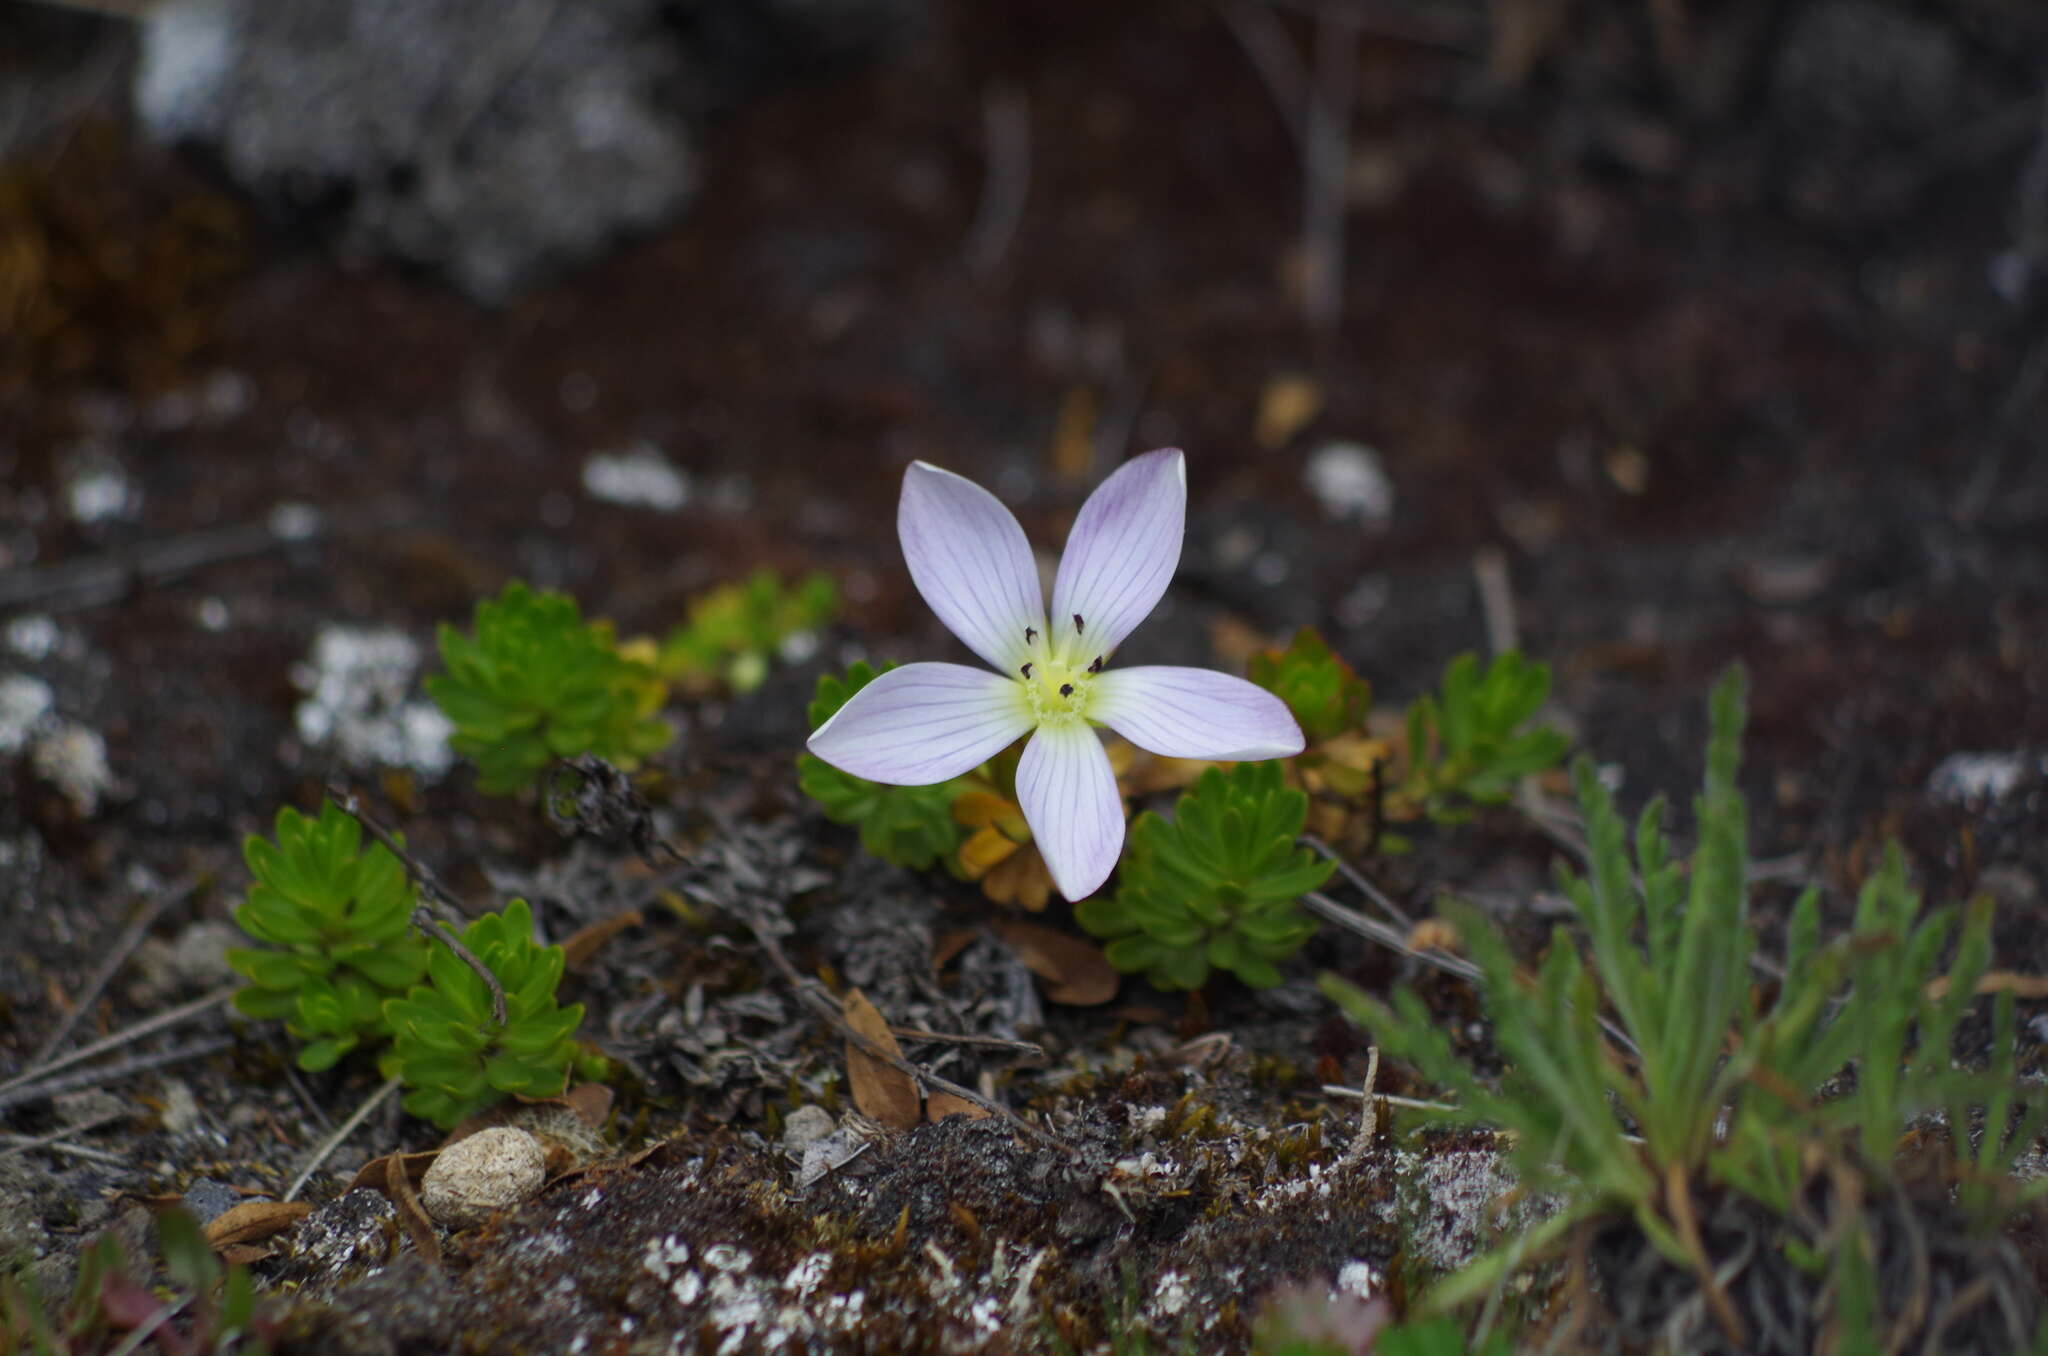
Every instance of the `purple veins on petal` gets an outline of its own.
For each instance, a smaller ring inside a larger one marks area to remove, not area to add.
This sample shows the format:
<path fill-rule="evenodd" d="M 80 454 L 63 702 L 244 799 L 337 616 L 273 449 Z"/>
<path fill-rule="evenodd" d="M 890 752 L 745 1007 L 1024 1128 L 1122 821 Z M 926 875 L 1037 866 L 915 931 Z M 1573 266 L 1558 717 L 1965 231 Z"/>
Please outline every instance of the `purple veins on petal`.
<path fill-rule="evenodd" d="M 1089 618 L 1087 634 L 1110 652 L 1152 611 L 1172 579 L 1181 553 L 1186 505 L 1185 460 L 1179 449 L 1160 449 L 1129 460 L 1101 484 L 1083 505 L 1068 539 L 1055 581 L 1052 614 L 1074 616 L 1077 634 L 1083 631 L 1082 616 Z"/>
<path fill-rule="evenodd" d="M 898 530 L 906 562 L 918 591 L 949 630 L 978 655 L 1004 673 L 1012 672 L 1024 657 L 1037 621 L 1045 617 L 1035 561 L 1024 533 L 1014 516 L 988 491 L 959 475 L 916 461 L 906 471 L 899 503 Z"/>
<path fill-rule="evenodd" d="M 1058 890 L 1070 901 L 1086 898 L 1100 888 L 1116 864 L 1124 839 L 1123 807 L 1109 759 L 1097 733 L 1081 722 L 1042 726 L 1026 746 L 1015 774 L 1018 802 Z"/>
<path fill-rule="evenodd" d="M 1012 678 L 963 665 L 927 662 L 911 664 L 883 673 L 858 692 L 810 737 L 807 747 L 815 755 L 846 772 L 873 781 L 899 785 L 925 785 L 945 781 L 975 767 L 1027 732 L 1034 723 L 1020 688 Z"/>
<path fill-rule="evenodd" d="M 1089 714 L 1139 747 L 1164 756 L 1238 761 L 1290 757 L 1303 751 L 1304 739 L 1298 724 L 1281 699 L 1246 680 L 1208 670 L 1175 666 L 1142 666 L 1109 671 L 1096 679 Z"/>

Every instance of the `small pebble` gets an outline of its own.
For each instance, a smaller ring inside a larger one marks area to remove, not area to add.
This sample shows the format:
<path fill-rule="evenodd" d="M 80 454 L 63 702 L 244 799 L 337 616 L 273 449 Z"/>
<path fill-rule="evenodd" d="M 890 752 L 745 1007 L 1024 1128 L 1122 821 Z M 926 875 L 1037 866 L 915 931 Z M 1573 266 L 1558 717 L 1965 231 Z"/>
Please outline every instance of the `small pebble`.
<path fill-rule="evenodd" d="M 793 1157 L 801 1157 L 810 1144 L 831 1134 L 836 1127 L 836 1120 L 830 1112 L 815 1104 L 806 1104 L 793 1110 L 785 1117 L 782 1138 L 784 1149 Z"/>
<path fill-rule="evenodd" d="M 539 1142 L 526 1131 L 510 1127 L 494 1127 L 478 1132 L 443 1149 L 425 1174 L 420 1192 L 422 1205 L 435 1220 L 451 1228 L 465 1228 L 482 1223 L 495 1211 L 520 1204 L 537 1194 L 545 1179 L 545 1154 Z"/>

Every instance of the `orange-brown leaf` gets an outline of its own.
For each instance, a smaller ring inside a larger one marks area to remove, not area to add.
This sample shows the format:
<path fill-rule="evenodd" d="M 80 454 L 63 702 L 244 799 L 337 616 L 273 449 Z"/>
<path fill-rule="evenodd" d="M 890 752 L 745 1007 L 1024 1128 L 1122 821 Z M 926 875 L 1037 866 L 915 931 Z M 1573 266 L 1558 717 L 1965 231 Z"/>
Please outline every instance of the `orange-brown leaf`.
<path fill-rule="evenodd" d="M 312 1204 L 305 1201 L 248 1200 L 233 1206 L 206 1224 L 202 1232 L 207 1242 L 218 1251 L 231 1245 L 254 1243 L 289 1229 L 313 1210 Z"/>
<path fill-rule="evenodd" d="M 856 1108 L 868 1118 L 893 1129 L 907 1129 L 921 1121 L 921 1098 L 915 1080 L 900 1070 L 873 1057 L 848 1040 L 846 1050 L 849 1081 Z M 847 991 L 841 1010 L 848 1025 L 876 1048 L 901 1059 L 901 1050 L 884 1017 L 857 987 Z"/>
<path fill-rule="evenodd" d="M 993 926 L 1031 971 L 1047 982 L 1046 995 L 1051 1001 L 1069 1005 L 1092 1006 L 1110 1001 L 1117 993 L 1122 979 L 1096 945 L 1071 935 L 1018 919 L 998 920 Z"/>

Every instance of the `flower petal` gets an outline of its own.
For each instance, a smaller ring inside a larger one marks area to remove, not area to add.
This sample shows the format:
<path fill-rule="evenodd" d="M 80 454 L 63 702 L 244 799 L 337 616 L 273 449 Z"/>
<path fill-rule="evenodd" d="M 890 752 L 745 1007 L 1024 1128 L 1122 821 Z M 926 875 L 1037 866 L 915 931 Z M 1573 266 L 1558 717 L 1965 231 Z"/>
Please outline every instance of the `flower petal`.
<path fill-rule="evenodd" d="M 965 477 L 916 461 L 906 470 L 899 504 L 898 531 L 905 558 L 919 592 L 949 630 L 1001 673 L 1013 675 L 1028 657 L 1025 629 L 1045 627 L 1043 602 L 1036 565 L 1022 527 L 997 498 Z"/>
<path fill-rule="evenodd" d="M 963 774 L 1029 731 L 1034 721 L 1019 682 L 961 664 L 913 663 L 882 673 L 850 698 L 807 742 L 814 755 L 854 776 L 895 785 L 931 785 Z"/>
<path fill-rule="evenodd" d="M 1186 508 L 1185 460 L 1179 448 L 1149 452 L 1127 462 L 1100 485 L 1085 502 L 1070 533 L 1056 577 L 1051 620 L 1055 636 L 1069 653 L 1108 655 L 1151 611 L 1172 579 L 1180 557 Z M 1078 642 L 1073 636 L 1074 616 L 1084 618 Z"/>
<path fill-rule="evenodd" d="M 1099 735 L 1088 725 L 1078 721 L 1041 727 L 1024 749 L 1016 772 L 1017 799 L 1059 893 L 1072 902 L 1091 895 L 1104 883 L 1120 856 L 1124 835 L 1124 811 L 1114 775 Z"/>
<path fill-rule="evenodd" d="M 1139 747 L 1163 756 L 1238 761 L 1289 757 L 1304 751 L 1304 736 L 1284 701 L 1249 681 L 1205 669 L 1171 666 L 1141 666 L 1105 672 L 1095 679 L 1088 714 Z"/>

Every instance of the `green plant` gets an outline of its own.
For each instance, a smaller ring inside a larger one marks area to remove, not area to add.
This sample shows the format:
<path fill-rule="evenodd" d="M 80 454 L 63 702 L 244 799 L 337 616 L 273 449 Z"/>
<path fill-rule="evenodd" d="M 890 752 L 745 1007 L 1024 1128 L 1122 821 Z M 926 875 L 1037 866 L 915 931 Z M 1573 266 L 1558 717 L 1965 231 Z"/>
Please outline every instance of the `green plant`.
<path fill-rule="evenodd" d="M 1554 766 L 1569 746 L 1568 738 L 1551 726 L 1522 729 L 1542 706 L 1551 685 L 1548 666 L 1526 660 L 1518 651 L 1501 652 L 1482 673 L 1475 655 L 1461 654 L 1448 665 L 1439 693 L 1423 695 L 1410 706 L 1406 720 L 1409 767 L 1394 795 L 1399 807 L 1422 813 L 1439 822 L 1454 822 L 1469 813 L 1458 802 L 1488 804 L 1506 801 L 1518 780 Z"/>
<path fill-rule="evenodd" d="M 1089 898 L 1076 905 L 1076 917 L 1091 934 L 1111 939 L 1104 952 L 1113 965 L 1126 972 L 1143 972 L 1160 987 L 1194 989 L 1206 982 L 1212 967 L 1228 970 L 1254 987 L 1271 987 L 1281 982 L 1276 963 L 1300 948 L 1317 926 L 1294 908 L 1297 898 L 1325 882 L 1334 865 L 1295 845 L 1306 815 L 1307 796 L 1284 785 L 1278 762 L 1240 763 L 1231 772 L 1212 767 L 1178 798 L 1171 821 L 1148 810 L 1131 827 L 1115 895 Z"/>
<path fill-rule="evenodd" d="M 315 821 L 287 806 L 276 817 L 274 842 L 252 834 L 244 843 L 244 859 L 256 880 L 234 917 L 245 934 L 269 946 L 229 950 L 229 966 L 251 982 L 234 996 L 237 1009 L 254 1018 L 284 1020 L 288 1031 L 302 1043 L 296 1062 L 309 1072 L 327 1069 L 363 1041 L 380 1041 L 390 1033 L 382 1013 L 383 1000 L 415 983 L 426 969 L 428 946 L 410 929 L 416 894 L 398 859 L 380 844 L 361 852 L 361 829 L 356 821 L 329 801 Z"/>
<path fill-rule="evenodd" d="M 464 944 L 494 975 L 505 993 L 506 1021 L 494 1021 L 492 995 L 481 977 L 445 946 L 434 947 L 428 965 L 429 982 L 385 1003 L 385 1016 L 395 1034 L 394 1068 L 409 1089 L 402 1102 L 407 1110 L 447 1129 L 508 1093 L 542 1097 L 560 1095 L 578 1052 L 573 1037 L 584 1013 L 580 1004 L 560 1007 L 555 996 L 565 963 L 561 946 L 541 946 L 533 940 L 531 912 L 523 899 L 515 899 L 500 913 L 487 914 L 472 921 L 461 936 Z"/>
<path fill-rule="evenodd" d="M 255 1316 L 255 1290 L 246 1266 L 222 1269 L 192 1216 L 175 1208 L 160 1215 L 157 1222 L 164 1273 L 182 1295 L 170 1299 L 135 1274 L 117 1237 L 110 1232 L 82 1251 L 70 1301 L 53 1316 L 48 1310 L 27 1266 L 0 1275 L 0 1356 L 105 1356 L 142 1352 L 173 1356 L 261 1356 L 269 1326 Z"/>
<path fill-rule="evenodd" d="M 1299 630 L 1286 650 L 1262 652 L 1251 659 L 1246 673 L 1251 681 L 1280 697 L 1300 725 L 1307 740 L 1313 744 L 1362 727 L 1371 707 L 1371 684 L 1358 677 L 1350 665 L 1333 653 L 1317 631 L 1308 626 Z"/>
<path fill-rule="evenodd" d="M 451 747 L 477 763 L 481 788 L 496 795 L 518 790 L 556 759 L 588 752 L 628 770 L 667 745 L 674 732 L 657 716 L 667 689 L 650 665 L 622 656 L 609 622 L 585 623 L 575 600 L 556 592 L 536 593 L 517 581 L 475 607 L 473 637 L 445 623 L 439 629 L 439 646 L 446 672 L 427 679 L 427 691 L 455 727 Z"/>
<path fill-rule="evenodd" d="M 953 802 L 964 788 L 958 779 L 929 786 L 896 786 L 871 782 L 842 771 L 807 752 L 798 757 L 799 784 L 833 822 L 858 826 L 863 848 L 872 855 L 905 867 L 923 869 L 954 855 L 967 831 L 953 818 Z M 857 661 L 842 678 L 822 674 L 807 714 L 814 731 L 889 665 L 879 670 Z"/>
<path fill-rule="evenodd" d="M 830 576 L 816 572 L 786 586 L 773 570 L 762 569 L 743 582 L 725 584 L 691 600 L 686 623 L 671 630 L 660 646 L 657 666 L 663 676 L 691 687 L 706 688 L 719 683 L 738 693 L 753 691 L 765 680 L 770 660 L 793 640 L 828 624 L 838 611 L 838 589 Z"/>
<path fill-rule="evenodd" d="M 1954 911 L 1940 910 L 1913 926 L 1919 907 L 1895 848 L 1862 890 L 1852 930 L 1822 946 L 1818 892 L 1808 889 L 1792 911 L 1784 980 L 1768 1010 L 1753 1002 L 1751 972 L 1756 943 L 1748 918 L 1746 806 L 1736 783 L 1745 688 L 1737 669 L 1713 691 L 1705 786 L 1696 804 L 1699 842 L 1688 871 L 1667 850 L 1660 802 L 1650 803 L 1630 833 L 1586 758 L 1573 771 L 1589 835 L 1590 873 L 1561 880 L 1593 949 L 1590 968 L 1569 932 L 1558 927 L 1536 976 L 1524 976 L 1494 925 L 1472 909 L 1452 915 L 1482 976 L 1478 983 L 1506 1071 L 1496 1083 L 1481 1078 L 1460 1057 L 1417 995 L 1402 989 L 1388 1006 L 1331 976 L 1323 987 L 1391 1053 L 1457 1096 L 1438 1119 L 1510 1130 L 1524 1186 L 1557 1192 L 1565 1204 L 1543 1224 L 1436 1288 L 1429 1303 L 1442 1309 L 1489 1287 L 1507 1270 L 1592 1216 L 1625 1212 L 1671 1262 L 1707 1274 L 1708 1263 L 1688 1225 L 1690 1193 L 1701 1178 L 1727 1185 L 1780 1214 L 1789 1213 L 1820 1162 L 1887 1179 L 1901 1137 L 1914 1116 L 1941 1107 L 1962 1127 L 1972 1106 L 1988 1107 L 1987 1124 L 2003 1132 L 2015 1104 L 2028 1108 L 2010 1135 L 1988 1134 L 1979 1159 L 2002 1171 L 2042 1124 L 2041 1091 L 2016 1086 L 2009 1054 L 1982 1074 L 1950 1067 L 1950 1040 L 1989 960 L 1989 912 L 1971 909 L 1944 979 L 1939 959 L 1955 930 Z M 1834 1255 L 1845 1301 L 1855 1294 L 1858 1259 Z M 1825 1098 L 1824 1084 L 1853 1066 L 1854 1090 Z M 1601 997 L 1612 1003 L 1618 1027 L 1602 1029 Z M 2010 1004 L 2001 1004 L 2000 1039 L 2010 1046 Z"/>

